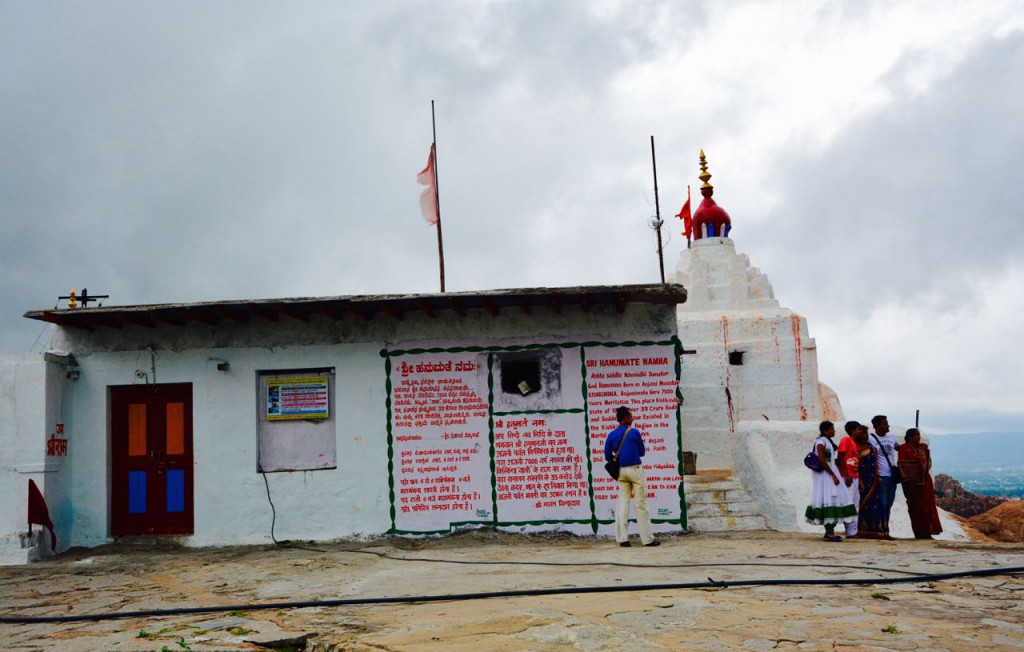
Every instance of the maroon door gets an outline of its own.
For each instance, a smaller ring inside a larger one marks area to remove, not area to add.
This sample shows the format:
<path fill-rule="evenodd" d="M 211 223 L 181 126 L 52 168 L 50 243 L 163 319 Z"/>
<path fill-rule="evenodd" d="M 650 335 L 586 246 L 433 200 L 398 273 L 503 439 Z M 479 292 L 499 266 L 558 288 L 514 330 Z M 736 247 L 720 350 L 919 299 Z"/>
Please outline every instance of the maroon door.
<path fill-rule="evenodd" d="M 192 384 L 136 385 L 111 388 L 112 504 L 111 535 L 170 534 L 189 534 L 193 532 L 193 461 Z"/>

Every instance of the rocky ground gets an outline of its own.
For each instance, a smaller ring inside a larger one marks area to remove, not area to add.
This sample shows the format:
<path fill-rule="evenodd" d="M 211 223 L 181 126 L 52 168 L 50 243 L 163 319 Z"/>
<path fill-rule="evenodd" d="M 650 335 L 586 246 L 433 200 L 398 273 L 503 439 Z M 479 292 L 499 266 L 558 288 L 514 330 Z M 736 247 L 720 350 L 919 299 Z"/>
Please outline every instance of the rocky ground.
<path fill-rule="evenodd" d="M 1024 501 L 1007 501 L 985 512 L 967 519 L 968 523 L 972 529 L 982 534 L 990 540 L 1008 543 L 1017 543 L 1024 542 Z"/>
<path fill-rule="evenodd" d="M 183 607 L 225 607 L 227 611 L 52 624 L 0 624 L 0 646 L 12 650 L 311 650 L 783 650 L 1018 650 L 1024 647 L 1024 574 L 942 580 L 916 579 L 914 575 L 1024 567 L 1024 547 L 1018 545 L 916 540 L 822 542 L 818 536 L 761 532 L 738 534 L 695 534 L 666 537 L 659 548 L 620 548 L 607 539 L 516 535 L 479 531 L 440 539 L 416 540 L 392 539 L 285 547 L 182 549 L 113 546 L 71 553 L 31 565 L 0 568 L 0 618 L 89 614 Z M 413 597 L 538 589 L 566 589 L 566 594 L 349 606 L 257 609 L 251 605 L 346 598 Z M 730 586 L 733 581 L 824 580 L 822 585 Z M 670 588 L 651 585 L 707 582 L 710 577 L 717 585 L 698 588 Z M 834 582 L 856 578 L 873 579 L 877 584 L 838 586 Z M 605 589 L 632 589 L 606 593 L 583 593 L 580 589 Z M 886 578 L 913 578 L 907 583 L 885 584 Z"/>

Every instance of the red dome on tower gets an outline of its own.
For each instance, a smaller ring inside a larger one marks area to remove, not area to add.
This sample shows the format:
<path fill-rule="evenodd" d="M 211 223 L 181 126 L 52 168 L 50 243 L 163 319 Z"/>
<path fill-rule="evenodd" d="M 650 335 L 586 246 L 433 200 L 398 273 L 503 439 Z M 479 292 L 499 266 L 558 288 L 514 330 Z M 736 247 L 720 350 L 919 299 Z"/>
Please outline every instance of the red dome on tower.
<path fill-rule="evenodd" d="M 731 220 L 727 212 L 712 199 L 714 188 L 709 182 L 712 175 L 707 171 L 706 156 L 701 149 L 700 158 L 701 175 L 698 177 L 704 182 L 701 188 L 701 193 L 704 198 L 693 216 L 693 236 L 694 240 L 706 237 L 728 237 L 731 227 Z"/>

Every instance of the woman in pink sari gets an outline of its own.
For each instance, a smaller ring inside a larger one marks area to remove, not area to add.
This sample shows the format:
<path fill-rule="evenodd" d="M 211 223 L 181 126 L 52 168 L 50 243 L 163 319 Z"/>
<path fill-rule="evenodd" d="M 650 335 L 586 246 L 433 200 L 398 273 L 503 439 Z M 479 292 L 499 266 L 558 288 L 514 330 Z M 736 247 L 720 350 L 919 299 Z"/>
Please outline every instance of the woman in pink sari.
<path fill-rule="evenodd" d="M 921 436 L 918 428 L 910 428 L 905 435 L 905 444 L 900 446 L 898 463 L 902 476 L 902 485 L 908 507 L 913 532 L 916 539 L 931 539 L 932 535 L 941 533 L 942 529 L 937 510 L 933 481 L 930 475 L 931 465 L 930 451 L 926 445 L 921 443 Z"/>

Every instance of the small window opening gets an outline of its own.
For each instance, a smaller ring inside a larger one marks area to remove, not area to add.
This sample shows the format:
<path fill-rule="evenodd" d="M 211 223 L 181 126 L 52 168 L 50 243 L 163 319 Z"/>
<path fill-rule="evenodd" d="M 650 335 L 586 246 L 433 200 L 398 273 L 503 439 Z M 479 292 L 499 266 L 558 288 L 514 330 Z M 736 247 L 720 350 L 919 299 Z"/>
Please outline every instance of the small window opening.
<path fill-rule="evenodd" d="M 503 392 L 508 394 L 525 395 L 539 391 L 541 387 L 540 361 L 539 356 L 532 356 L 528 358 L 504 358 L 500 359 L 501 371 L 501 388 Z"/>
<path fill-rule="evenodd" d="M 732 351 L 728 353 L 729 359 L 729 364 L 732 365 L 738 366 L 743 364 L 744 351 Z"/>

